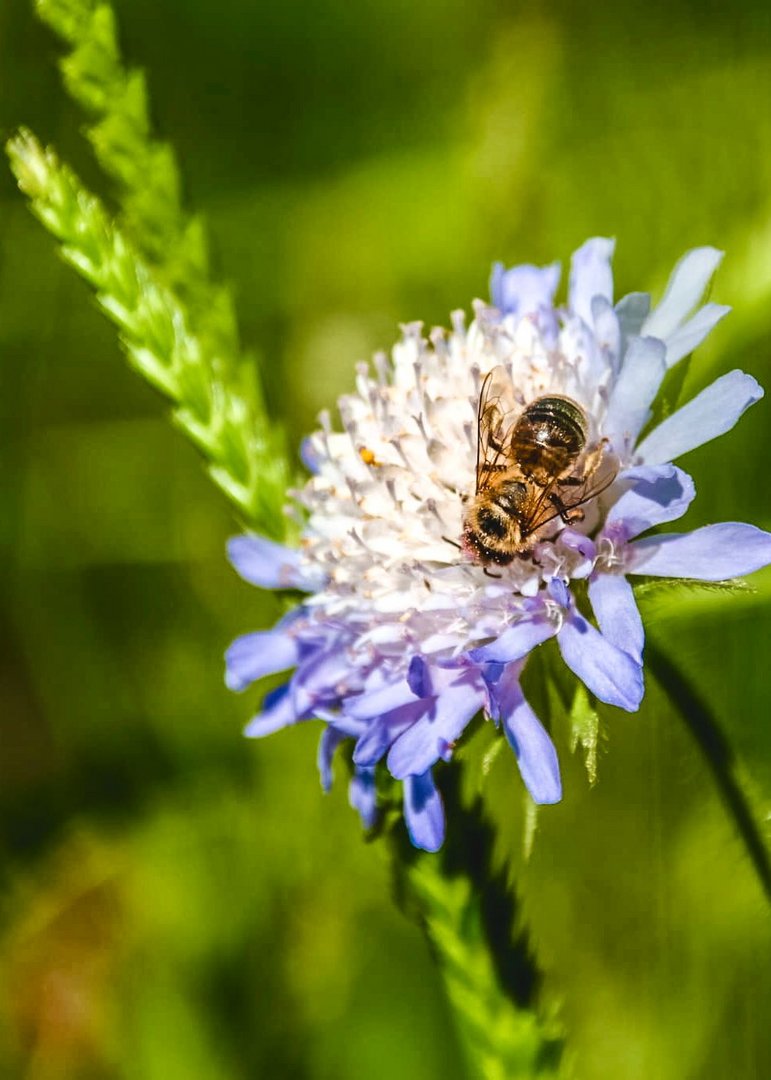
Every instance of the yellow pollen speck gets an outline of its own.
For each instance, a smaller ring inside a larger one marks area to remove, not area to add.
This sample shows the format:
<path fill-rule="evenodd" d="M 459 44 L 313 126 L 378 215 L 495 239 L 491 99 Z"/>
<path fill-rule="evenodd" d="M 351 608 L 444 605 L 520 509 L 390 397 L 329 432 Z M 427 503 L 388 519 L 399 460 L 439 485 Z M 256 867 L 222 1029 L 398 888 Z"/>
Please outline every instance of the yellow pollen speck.
<path fill-rule="evenodd" d="M 378 466 L 379 462 L 377 461 L 374 453 L 366 447 L 361 447 L 358 452 L 361 459 L 367 466 Z"/>

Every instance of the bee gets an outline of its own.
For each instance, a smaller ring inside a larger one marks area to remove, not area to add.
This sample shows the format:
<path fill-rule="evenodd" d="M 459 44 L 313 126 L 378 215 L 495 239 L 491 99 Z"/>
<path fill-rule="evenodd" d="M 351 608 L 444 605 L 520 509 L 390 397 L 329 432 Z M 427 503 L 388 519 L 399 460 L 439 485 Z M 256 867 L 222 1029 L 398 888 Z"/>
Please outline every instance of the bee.
<path fill-rule="evenodd" d="M 485 565 L 505 566 L 530 550 L 541 527 L 559 518 L 564 525 L 584 519 L 582 506 L 610 485 L 618 472 L 618 462 L 608 451 L 606 439 L 587 449 L 589 426 L 585 411 L 569 397 L 553 394 L 539 397 L 523 407 L 516 405 L 512 384 L 503 366 L 494 368 L 484 380 L 479 402 L 475 493 L 464 514 L 461 550 L 474 561 Z"/>

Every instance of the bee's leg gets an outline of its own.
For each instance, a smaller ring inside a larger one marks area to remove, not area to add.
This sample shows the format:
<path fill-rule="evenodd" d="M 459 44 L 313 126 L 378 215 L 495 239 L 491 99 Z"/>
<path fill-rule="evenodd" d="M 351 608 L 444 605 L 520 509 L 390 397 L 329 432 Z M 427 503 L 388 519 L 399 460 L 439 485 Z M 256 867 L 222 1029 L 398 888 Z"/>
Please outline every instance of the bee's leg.
<path fill-rule="evenodd" d="M 557 511 L 564 524 L 571 524 L 583 520 L 585 515 L 583 510 L 579 507 L 566 508 L 557 493 L 553 492 L 548 498 Z"/>
<path fill-rule="evenodd" d="M 560 485 L 566 487 L 576 487 L 587 483 L 592 477 L 600 466 L 609 441 L 604 437 L 594 450 L 587 454 L 578 472 L 559 478 Z"/>
<path fill-rule="evenodd" d="M 498 438 L 497 433 L 492 432 L 492 429 L 488 429 L 487 436 L 487 444 L 488 448 L 493 450 L 497 453 L 502 453 L 504 448 L 503 442 Z"/>
<path fill-rule="evenodd" d="M 459 550 L 462 550 L 462 545 L 456 541 L 453 540 L 445 536 L 442 536 L 442 539 L 449 544 L 450 544 Z"/>
<path fill-rule="evenodd" d="M 569 524 L 576 523 L 584 520 L 585 516 L 584 510 L 578 507 L 567 510 L 564 510 L 559 514 L 564 523 Z"/>
<path fill-rule="evenodd" d="M 593 451 L 588 454 L 585 459 L 579 482 L 586 482 L 592 477 L 599 467 L 601 463 L 609 444 L 608 439 L 604 437 L 598 444 Z"/>
<path fill-rule="evenodd" d="M 483 573 L 490 578 L 501 579 L 503 575 L 498 573 L 494 573 L 489 570 L 487 566 L 483 566 Z"/>

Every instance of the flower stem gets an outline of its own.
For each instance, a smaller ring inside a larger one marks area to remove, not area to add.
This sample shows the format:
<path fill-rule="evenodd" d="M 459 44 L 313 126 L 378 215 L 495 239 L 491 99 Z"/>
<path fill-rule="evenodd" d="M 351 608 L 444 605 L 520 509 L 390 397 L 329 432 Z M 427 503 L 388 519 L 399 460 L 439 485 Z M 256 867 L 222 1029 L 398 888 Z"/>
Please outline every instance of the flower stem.
<path fill-rule="evenodd" d="M 439 966 L 469 1065 L 469 1074 L 476 1080 L 546 1080 L 557 1076 L 562 1046 L 557 1027 L 542 1020 L 537 1011 L 540 976 L 524 933 L 516 927 L 516 903 L 500 876 L 493 873 L 491 865 L 492 831 L 482 818 L 479 803 L 468 809 L 460 805 L 456 767 L 444 770 L 442 789 L 450 826 L 448 839 L 441 853 L 430 854 L 413 849 L 400 829 L 394 831 L 394 866 L 400 903 L 423 926 Z"/>
<path fill-rule="evenodd" d="M 705 702 L 690 682 L 668 657 L 653 644 L 649 642 L 646 647 L 646 661 L 655 677 L 668 694 L 697 743 L 712 772 L 720 794 L 744 844 L 767 898 L 771 902 L 771 856 L 769 852 L 769 839 L 763 829 L 753 808 L 749 783 L 731 746 Z"/>

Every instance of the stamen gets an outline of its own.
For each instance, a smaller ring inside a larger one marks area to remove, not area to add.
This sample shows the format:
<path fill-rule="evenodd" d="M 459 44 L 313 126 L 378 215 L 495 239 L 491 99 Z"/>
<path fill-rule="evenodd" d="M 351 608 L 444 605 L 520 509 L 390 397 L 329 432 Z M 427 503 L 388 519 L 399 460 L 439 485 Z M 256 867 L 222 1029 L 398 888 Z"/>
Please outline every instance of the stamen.
<path fill-rule="evenodd" d="M 386 488 L 394 503 L 398 510 L 402 508 L 402 502 L 397 496 L 395 482 L 393 478 L 388 478 L 386 481 Z"/>
<path fill-rule="evenodd" d="M 445 358 L 449 352 L 447 343 L 445 330 L 441 327 L 433 327 L 430 332 L 429 339 L 433 347 L 435 355 L 441 358 Z"/>
<path fill-rule="evenodd" d="M 379 351 L 374 354 L 373 359 L 373 365 L 376 372 L 378 381 L 380 385 L 385 387 L 389 384 L 390 366 L 389 358 L 385 352 Z"/>
<path fill-rule="evenodd" d="M 457 309 L 451 313 L 451 320 L 454 336 L 459 337 L 465 336 L 465 320 L 466 318 L 464 309 Z"/>
<path fill-rule="evenodd" d="M 401 437 L 397 435 L 390 437 L 388 441 L 396 450 L 407 468 L 411 468 L 410 463 L 403 450 L 401 443 Z"/>
<path fill-rule="evenodd" d="M 425 441 L 428 443 L 432 439 L 426 424 L 426 418 L 423 412 L 412 417 Z"/>

